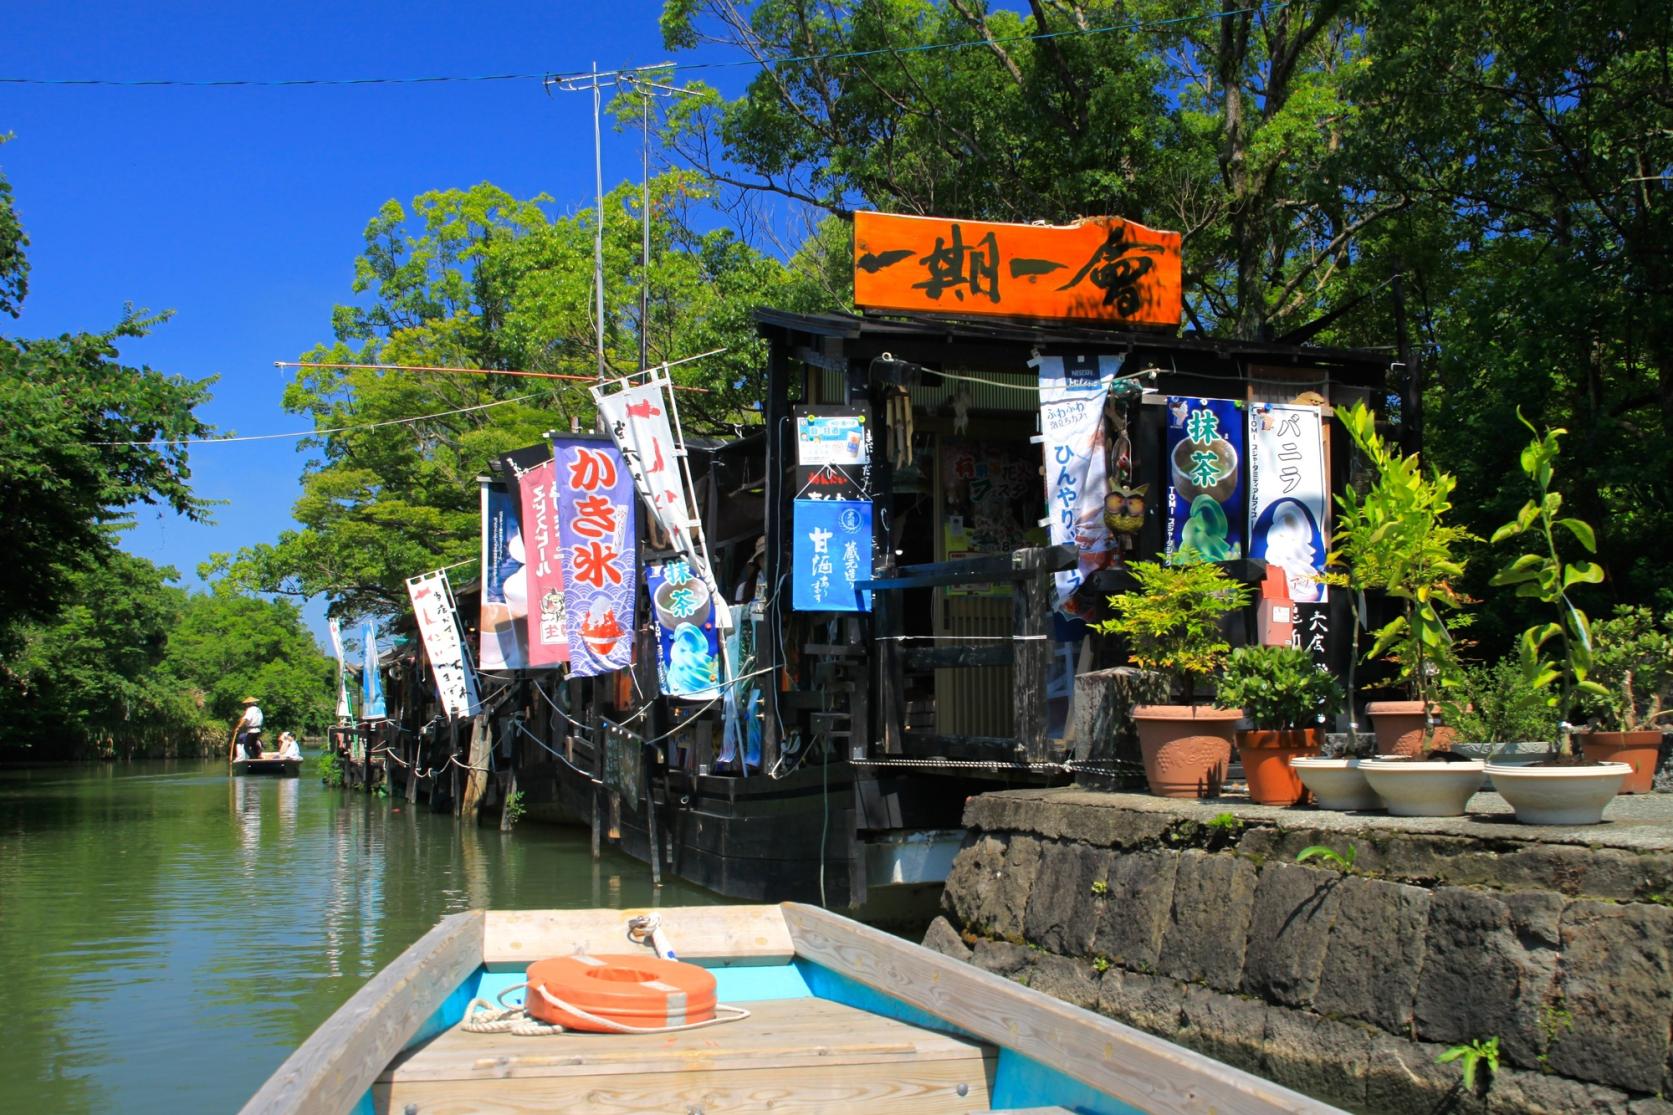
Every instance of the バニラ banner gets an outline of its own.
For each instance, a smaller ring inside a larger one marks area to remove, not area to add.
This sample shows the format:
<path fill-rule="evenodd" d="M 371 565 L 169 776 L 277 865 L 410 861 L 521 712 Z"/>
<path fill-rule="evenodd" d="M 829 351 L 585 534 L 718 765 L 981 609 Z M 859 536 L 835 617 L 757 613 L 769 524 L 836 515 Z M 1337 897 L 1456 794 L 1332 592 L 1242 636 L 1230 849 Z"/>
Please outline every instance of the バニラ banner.
<path fill-rule="evenodd" d="M 1282 569 L 1290 601 L 1298 604 L 1323 602 L 1328 590 L 1322 578 L 1329 543 L 1328 524 L 1329 497 L 1323 446 L 1321 411 L 1317 406 L 1274 403 L 1252 403 L 1248 415 L 1250 555 Z"/>

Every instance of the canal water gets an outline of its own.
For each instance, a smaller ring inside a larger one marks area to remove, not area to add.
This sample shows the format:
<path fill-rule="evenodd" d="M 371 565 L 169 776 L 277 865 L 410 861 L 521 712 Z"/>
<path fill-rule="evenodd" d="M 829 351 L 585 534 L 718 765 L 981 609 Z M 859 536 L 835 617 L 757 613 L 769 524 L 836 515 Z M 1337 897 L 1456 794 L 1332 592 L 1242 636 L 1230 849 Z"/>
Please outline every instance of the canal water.
<path fill-rule="evenodd" d="M 474 907 L 519 908 L 710 904 L 720 897 L 674 880 L 654 894 L 646 865 L 611 852 L 595 864 L 586 831 L 522 824 L 508 835 L 406 803 L 327 788 L 305 771 L 303 778 L 228 777 L 224 763 L 210 760 L 0 772 L 0 1112 L 117 1113 L 234 1112 L 309 1033 L 377 971 L 446 914 Z"/>

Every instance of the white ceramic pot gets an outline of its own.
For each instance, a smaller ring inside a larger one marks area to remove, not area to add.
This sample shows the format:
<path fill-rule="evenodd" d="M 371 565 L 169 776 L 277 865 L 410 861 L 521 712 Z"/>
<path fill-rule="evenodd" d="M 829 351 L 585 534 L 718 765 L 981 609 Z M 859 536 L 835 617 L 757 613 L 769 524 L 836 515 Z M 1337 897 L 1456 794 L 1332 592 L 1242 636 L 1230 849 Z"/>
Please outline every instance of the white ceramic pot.
<path fill-rule="evenodd" d="M 1518 822 L 1542 825 L 1585 825 L 1601 823 L 1603 810 L 1619 791 L 1624 781 L 1634 771 L 1630 763 L 1605 762 L 1588 766 L 1531 767 L 1489 763 L 1486 768 L 1499 792 L 1514 808 Z"/>
<path fill-rule="evenodd" d="M 1513 765 L 1520 766 L 1544 761 L 1552 756 L 1553 746 L 1546 741 L 1493 742 L 1463 742 L 1453 742 L 1450 749 L 1452 753 L 1482 760 L 1488 765 Z M 1481 789 L 1485 791 L 1493 791 L 1495 787 L 1490 776 L 1484 773 Z"/>
<path fill-rule="evenodd" d="M 1455 761 L 1403 761 L 1370 759 L 1361 761 L 1360 770 L 1392 816 L 1441 817 L 1462 815 L 1469 799 L 1481 786 L 1485 765 L 1481 760 Z"/>
<path fill-rule="evenodd" d="M 1318 805 L 1322 808 L 1347 811 L 1362 810 L 1382 810 L 1383 803 L 1367 782 L 1360 770 L 1361 759 L 1309 757 L 1293 757 L 1289 763 L 1303 783 L 1313 794 Z"/>

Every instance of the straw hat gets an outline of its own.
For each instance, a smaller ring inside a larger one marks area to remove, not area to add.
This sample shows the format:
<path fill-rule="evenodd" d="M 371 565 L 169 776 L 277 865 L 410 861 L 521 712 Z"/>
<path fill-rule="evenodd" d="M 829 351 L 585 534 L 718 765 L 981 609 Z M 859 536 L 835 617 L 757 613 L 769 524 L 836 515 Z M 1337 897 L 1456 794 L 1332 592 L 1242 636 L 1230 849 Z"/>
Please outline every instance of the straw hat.
<path fill-rule="evenodd" d="M 253 696 L 249 696 L 242 699 L 241 704 L 246 705 L 253 705 L 259 703 L 258 698 Z"/>

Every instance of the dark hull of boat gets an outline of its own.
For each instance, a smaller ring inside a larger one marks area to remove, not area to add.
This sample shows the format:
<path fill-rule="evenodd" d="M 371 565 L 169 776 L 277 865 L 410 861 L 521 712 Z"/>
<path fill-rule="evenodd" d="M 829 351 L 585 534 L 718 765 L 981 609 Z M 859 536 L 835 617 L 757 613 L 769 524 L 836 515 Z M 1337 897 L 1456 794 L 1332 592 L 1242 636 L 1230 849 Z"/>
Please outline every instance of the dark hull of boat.
<path fill-rule="evenodd" d="M 232 775 L 254 775 L 299 776 L 303 761 L 299 759 L 264 759 L 239 759 L 231 761 L 230 766 Z"/>

